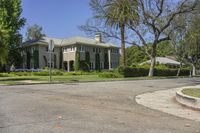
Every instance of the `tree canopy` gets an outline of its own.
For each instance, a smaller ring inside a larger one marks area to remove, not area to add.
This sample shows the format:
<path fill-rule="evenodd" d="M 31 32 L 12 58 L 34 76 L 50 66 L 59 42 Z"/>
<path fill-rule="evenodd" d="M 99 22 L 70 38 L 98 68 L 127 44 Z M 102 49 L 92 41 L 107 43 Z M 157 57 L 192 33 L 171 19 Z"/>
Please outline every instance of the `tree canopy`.
<path fill-rule="evenodd" d="M 36 40 L 40 39 L 45 36 L 46 36 L 43 32 L 43 28 L 40 26 L 36 24 L 33 25 L 28 27 L 27 29 L 26 36 L 26 40 Z"/>
<path fill-rule="evenodd" d="M 21 36 L 19 32 L 20 28 L 25 24 L 25 19 L 21 17 L 22 10 L 21 5 L 21 0 L 0 0 L 0 52 L 0 64 L 5 64 L 6 62 L 10 64 L 17 62 L 15 59 L 14 53 L 17 53 L 16 49 L 18 48 L 21 42 Z M 9 60 L 6 59 L 8 59 L 7 57 L 9 56 Z"/>

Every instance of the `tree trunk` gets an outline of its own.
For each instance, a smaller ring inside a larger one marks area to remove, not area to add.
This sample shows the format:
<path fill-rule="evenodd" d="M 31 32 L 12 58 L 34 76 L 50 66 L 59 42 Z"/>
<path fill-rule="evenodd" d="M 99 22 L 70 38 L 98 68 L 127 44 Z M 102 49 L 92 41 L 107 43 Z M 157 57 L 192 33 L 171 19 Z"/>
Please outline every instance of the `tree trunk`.
<path fill-rule="evenodd" d="M 196 76 L 196 68 L 194 64 L 192 64 L 192 76 Z"/>
<path fill-rule="evenodd" d="M 177 72 L 177 75 L 175 76 L 179 77 L 181 68 L 182 68 L 182 62 L 180 62 L 180 66 Z"/>
<path fill-rule="evenodd" d="M 126 66 L 125 52 L 125 25 L 123 24 L 120 25 L 121 39 L 121 52 L 120 65 L 122 66 Z"/>
<path fill-rule="evenodd" d="M 151 63 L 148 76 L 150 77 L 154 76 L 154 69 L 156 61 L 156 44 L 153 44 L 151 54 Z"/>

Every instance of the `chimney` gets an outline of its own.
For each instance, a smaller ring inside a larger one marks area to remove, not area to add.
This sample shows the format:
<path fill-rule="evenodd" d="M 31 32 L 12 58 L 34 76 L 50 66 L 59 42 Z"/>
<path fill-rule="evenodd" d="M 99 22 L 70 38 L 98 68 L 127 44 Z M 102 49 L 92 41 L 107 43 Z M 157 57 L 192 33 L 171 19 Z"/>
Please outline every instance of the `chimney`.
<path fill-rule="evenodd" d="M 101 43 L 102 42 L 102 38 L 101 33 L 97 33 L 96 35 L 95 33 L 95 38 L 96 42 Z"/>

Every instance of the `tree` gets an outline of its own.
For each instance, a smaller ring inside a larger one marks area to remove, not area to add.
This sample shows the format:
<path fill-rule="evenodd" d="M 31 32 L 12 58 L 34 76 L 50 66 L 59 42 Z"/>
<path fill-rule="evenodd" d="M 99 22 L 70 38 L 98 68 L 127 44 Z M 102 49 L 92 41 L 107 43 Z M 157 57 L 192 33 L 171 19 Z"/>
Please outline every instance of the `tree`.
<path fill-rule="evenodd" d="M 127 47 L 126 50 L 126 61 L 128 66 L 136 65 L 145 61 L 148 60 L 148 56 L 144 54 L 143 49 L 144 51 L 144 47 L 142 46 L 130 46 L 132 47 Z"/>
<path fill-rule="evenodd" d="M 21 17 L 22 10 L 21 5 L 21 0 L 0 0 L 0 40 L 1 46 L 0 44 L 1 49 L 0 56 L 0 64 L 3 64 L 8 63 L 8 65 L 16 64 L 20 61 L 19 60 L 20 55 L 19 46 L 21 42 L 21 36 L 19 33 L 20 28 L 25 24 L 25 19 Z M 6 57 L 10 56 L 9 57 L 9 58 Z"/>
<path fill-rule="evenodd" d="M 96 53 L 95 56 L 95 70 L 100 71 L 101 67 L 100 69 L 100 57 L 99 53 Z"/>
<path fill-rule="evenodd" d="M 126 34 L 125 36 L 126 30 L 126 23 L 133 24 L 134 24 L 138 17 L 136 10 L 137 8 L 137 1 L 133 0 L 101 0 L 103 1 L 95 0 L 91 0 L 90 3 L 90 5 L 95 15 L 94 16 L 95 22 L 97 21 L 101 21 L 106 29 L 110 29 L 114 28 L 115 30 L 119 30 L 119 31 L 120 37 L 118 37 L 121 41 L 121 59 L 120 63 L 123 67 L 124 66 L 126 65 L 125 56 L 125 42 Z M 93 27 L 90 25 L 84 25 L 86 26 L 81 26 L 81 29 L 87 32 L 89 30 L 93 32 L 95 33 L 98 32 L 98 29 L 94 30 L 90 30 Z M 108 33 L 106 32 L 100 31 L 100 33 L 108 35 Z"/>
<path fill-rule="evenodd" d="M 85 52 L 85 60 L 86 70 L 89 71 L 90 69 L 90 53 L 89 52 Z"/>
<path fill-rule="evenodd" d="M 38 50 L 34 50 L 33 54 L 34 66 L 35 70 L 37 68 L 39 68 L 39 51 Z"/>
<path fill-rule="evenodd" d="M 74 66 L 75 70 L 76 71 L 80 70 L 80 52 L 78 51 L 76 51 L 75 58 Z"/>
<path fill-rule="evenodd" d="M 45 36 L 47 36 L 41 32 L 44 32 L 42 30 L 44 29 L 42 27 L 36 24 L 32 25 L 34 26 L 29 26 L 27 29 L 26 36 L 26 40 L 38 40 Z"/>
<path fill-rule="evenodd" d="M 148 47 L 147 45 L 150 41 L 152 43 L 151 50 L 149 53 L 147 48 L 146 53 L 150 58 L 151 59 L 151 63 L 149 71 L 149 76 L 153 76 L 154 72 L 155 63 L 156 63 L 157 48 L 158 44 L 164 41 L 170 40 L 170 36 L 173 31 L 171 27 L 172 24 L 175 19 L 180 15 L 192 12 L 195 8 L 196 6 L 196 2 L 191 0 L 180 0 L 176 1 L 162 0 L 149 0 L 148 2 L 145 0 L 138 0 L 138 13 L 140 17 L 140 21 L 138 25 L 129 25 L 129 28 L 136 34 L 143 46 Z M 135 43 L 135 45 L 139 45 L 137 44 Z"/>
<path fill-rule="evenodd" d="M 197 5 L 198 0 L 178 0 L 174 1 L 166 0 L 137 0 L 137 8 L 136 10 L 139 17 L 138 21 L 134 19 L 131 18 L 133 16 L 135 16 L 135 12 L 128 11 L 129 15 L 132 23 L 126 23 L 126 38 L 125 43 L 129 43 L 130 44 L 139 46 L 141 45 L 145 46 L 145 51 L 144 49 L 145 54 L 147 54 L 151 60 L 151 63 L 148 76 L 153 76 L 157 53 L 157 47 L 161 42 L 170 40 L 171 33 L 175 29 L 171 28 L 172 24 L 176 19 L 178 17 L 184 14 L 192 13 L 195 9 Z M 119 33 L 118 30 L 111 28 L 106 27 L 102 21 L 91 21 L 92 19 L 87 21 L 86 25 L 81 26 L 80 28 L 88 33 L 88 34 L 96 32 L 100 32 L 104 34 L 104 36 L 121 40 L 121 37 L 118 36 Z M 98 1 L 93 6 L 92 10 L 97 14 L 101 13 L 105 11 L 103 7 L 105 7 L 100 4 L 99 4 L 99 0 L 92 0 L 94 1 Z M 132 9 L 133 4 L 130 4 L 130 2 L 127 2 L 127 4 L 126 8 L 128 9 Z M 122 16 L 118 16 L 119 19 Z M 152 44 L 153 45 L 148 45 L 148 44 Z"/>
<path fill-rule="evenodd" d="M 193 74 L 194 77 L 196 74 L 196 68 L 199 64 L 200 54 L 200 22 L 199 24 L 200 20 L 200 16 L 198 15 L 196 15 L 192 20 L 190 25 L 189 28 L 188 32 L 186 34 L 185 39 L 185 43 L 187 50 L 187 55 L 188 59 L 192 66 L 193 70 L 192 74 Z"/>

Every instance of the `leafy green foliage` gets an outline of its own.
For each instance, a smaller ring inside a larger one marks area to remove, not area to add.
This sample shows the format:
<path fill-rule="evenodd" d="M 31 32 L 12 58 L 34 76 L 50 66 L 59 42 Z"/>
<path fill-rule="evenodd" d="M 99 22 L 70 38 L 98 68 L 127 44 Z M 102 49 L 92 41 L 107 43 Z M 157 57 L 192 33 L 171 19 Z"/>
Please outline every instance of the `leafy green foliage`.
<path fill-rule="evenodd" d="M 143 46 L 130 46 L 132 47 L 127 47 L 126 50 L 126 60 L 127 66 L 134 66 L 139 64 L 145 61 L 149 60 L 149 58 L 145 52 L 145 47 Z M 163 42 L 159 43 L 159 44 L 157 48 L 157 57 L 174 56 L 174 49 L 172 45 L 167 41 Z M 151 47 L 151 44 L 147 44 L 150 45 Z"/>
<path fill-rule="evenodd" d="M 75 71 L 81 70 L 80 69 L 80 52 L 78 51 L 76 51 L 75 60 L 74 65 Z"/>
<path fill-rule="evenodd" d="M 135 77 L 148 76 L 149 68 L 145 67 L 147 68 L 143 67 L 119 67 L 118 70 L 120 74 L 124 75 L 124 77 Z M 176 76 L 178 69 L 162 68 L 155 68 L 155 76 Z M 181 69 L 180 74 L 180 76 L 189 76 L 190 72 L 190 70 L 188 69 Z"/>
<path fill-rule="evenodd" d="M 200 20 L 200 16 L 199 15 L 195 15 L 190 24 L 189 29 L 185 37 L 185 45 L 187 46 L 185 46 L 187 53 L 186 51 L 187 55 L 186 54 L 187 58 L 190 57 L 189 61 L 197 67 L 198 65 L 199 67 L 200 51 L 200 22 L 199 24 Z"/>
<path fill-rule="evenodd" d="M 98 75 L 98 76 L 102 78 L 122 78 L 123 76 L 118 73 L 114 72 L 103 72 Z"/>
<path fill-rule="evenodd" d="M 90 69 L 90 54 L 91 53 L 87 52 L 85 54 L 85 60 L 86 70 L 89 71 Z"/>
<path fill-rule="evenodd" d="M 39 54 L 38 50 L 34 50 L 33 56 L 34 60 L 34 68 L 39 68 Z"/>
<path fill-rule="evenodd" d="M 99 53 L 96 53 L 95 56 L 95 70 L 100 71 L 100 57 Z"/>
<path fill-rule="evenodd" d="M 165 42 L 160 42 L 157 47 L 157 56 L 162 57 L 170 56 L 174 55 L 174 51 L 175 53 L 174 49 L 175 48 L 171 45 L 169 41 L 163 41 Z"/>
<path fill-rule="evenodd" d="M 21 37 L 19 33 L 20 28 L 25 24 L 25 19 L 20 17 L 22 12 L 21 4 L 21 0 L 0 0 L 0 42 L 0 64 L 5 64 L 7 61 L 8 65 L 14 64 L 15 65 L 19 65 L 17 64 L 20 60 L 20 52 L 18 48 L 21 42 Z"/>
<path fill-rule="evenodd" d="M 148 58 L 147 56 L 142 49 L 144 49 L 144 47 L 132 46 L 127 48 L 126 49 L 126 62 L 127 66 L 129 66 L 136 65 L 145 61 L 149 59 Z"/>

